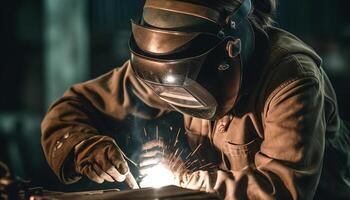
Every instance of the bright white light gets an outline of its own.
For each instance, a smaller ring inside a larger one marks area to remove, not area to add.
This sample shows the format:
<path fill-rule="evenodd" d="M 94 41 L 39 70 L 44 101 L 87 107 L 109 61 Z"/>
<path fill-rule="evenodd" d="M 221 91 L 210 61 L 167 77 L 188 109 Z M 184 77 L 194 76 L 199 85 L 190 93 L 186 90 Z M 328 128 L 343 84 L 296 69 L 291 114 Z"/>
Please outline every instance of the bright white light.
<path fill-rule="evenodd" d="M 177 80 L 176 79 L 174 76 L 170 75 L 167 75 L 169 76 L 165 76 L 167 77 L 165 78 L 168 84 L 169 83 L 173 83 Z"/>
<path fill-rule="evenodd" d="M 145 176 L 142 180 L 140 184 L 141 188 L 151 187 L 156 188 L 158 188 L 170 185 L 175 185 L 175 177 L 171 170 L 162 164 L 159 164 L 155 166 L 144 171 Z"/>

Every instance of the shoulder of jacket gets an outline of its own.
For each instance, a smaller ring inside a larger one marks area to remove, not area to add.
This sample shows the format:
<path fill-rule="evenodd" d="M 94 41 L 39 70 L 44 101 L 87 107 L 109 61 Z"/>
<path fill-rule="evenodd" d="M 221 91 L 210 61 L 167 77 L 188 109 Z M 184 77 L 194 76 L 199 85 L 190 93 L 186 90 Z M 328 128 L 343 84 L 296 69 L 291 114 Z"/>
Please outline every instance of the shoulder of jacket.
<path fill-rule="evenodd" d="M 288 49 L 285 45 L 273 44 L 271 46 L 271 53 L 263 74 L 262 81 L 263 81 L 261 93 L 262 103 L 263 107 L 267 108 L 266 107 L 272 99 L 280 93 L 284 88 L 288 87 L 297 86 L 303 82 L 306 83 L 305 80 L 311 81 L 315 84 L 320 86 L 323 81 L 322 74 L 320 68 L 321 60 L 318 60 L 317 54 L 313 54 L 308 50 L 304 51 L 303 47 L 298 51 L 294 48 Z"/>
<path fill-rule="evenodd" d="M 266 84 L 267 90 L 272 90 L 277 89 L 284 86 L 289 82 L 296 79 L 306 77 L 306 76 L 315 78 L 320 79 L 321 75 L 321 71 L 320 69 L 322 62 L 321 58 L 316 54 L 314 50 L 303 42 L 298 38 L 290 33 L 278 28 L 271 27 L 268 32 L 270 43 L 270 52 L 265 66 L 262 75 L 262 79 Z"/>
<path fill-rule="evenodd" d="M 270 27 L 267 32 L 269 37 L 270 47 L 270 52 L 268 60 L 268 65 L 278 65 L 280 61 L 290 56 L 297 55 L 304 55 L 312 59 L 317 66 L 322 66 L 322 60 L 320 57 L 311 47 L 294 35 L 284 30 L 274 27 Z"/>

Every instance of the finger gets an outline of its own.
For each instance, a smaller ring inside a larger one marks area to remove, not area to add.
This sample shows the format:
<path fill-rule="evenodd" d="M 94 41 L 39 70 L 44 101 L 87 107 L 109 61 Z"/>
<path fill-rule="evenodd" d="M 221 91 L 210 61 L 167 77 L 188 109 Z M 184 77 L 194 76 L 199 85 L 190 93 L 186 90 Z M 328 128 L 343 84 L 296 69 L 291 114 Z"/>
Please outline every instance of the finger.
<path fill-rule="evenodd" d="M 163 153 L 161 149 L 154 149 L 153 147 L 153 149 L 145 151 L 143 151 L 140 155 L 141 160 L 142 158 L 157 157 L 162 157 L 163 155 Z"/>
<path fill-rule="evenodd" d="M 217 179 L 214 188 L 215 191 L 219 191 L 220 187 L 224 187 L 222 186 L 225 185 L 226 195 L 225 194 L 225 199 L 233 199 L 234 195 L 235 184 L 234 177 L 232 174 L 232 173 L 219 170 L 217 172 Z"/>
<path fill-rule="evenodd" d="M 154 157 L 156 158 L 151 158 L 143 159 L 140 163 L 139 165 L 141 169 L 142 168 L 145 167 L 159 164 L 161 162 L 162 158 L 160 158 Z"/>
<path fill-rule="evenodd" d="M 142 150 L 153 149 L 151 148 L 157 147 L 164 148 L 165 146 L 164 141 L 160 140 L 153 140 L 151 141 L 150 141 L 144 144 Z"/>
<path fill-rule="evenodd" d="M 212 187 L 211 178 L 212 178 L 209 173 L 210 172 L 206 171 L 203 182 L 202 188 L 203 188 L 205 192 L 210 193 L 215 193 L 215 191 Z"/>
<path fill-rule="evenodd" d="M 111 166 L 106 172 L 112 177 L 113 177 L 114 180 L 118 182 L 123 182 L 125 180 L 126 176 L 126 174 L 123 174 L 119 173 L 119 171 L 114 167 L 116 166 Z"/>
<path fill-rule="evenodd" d="M 193 173 L 192 173 L 187 184 L 186 183 L 186 188 L 191 189 L 195 189 L 193 190 L 197 189 L 196 186 L 196 185 L 200 177 L 199 178 L 199 173 L 198 171 Z"/>
<path fill-rule="evenodd" d="M 194 187 L 198 190 L 204 190 L 202 189 L 204 186 L 204 181 L 205 179 L 208 175 L 206 171 L 201 171 L 203 170 L 199 171 L 199 178 L 195 184 Z"/>
<path fill-rule="evenodd" d="M 124 158 L 123 154 L 121 153 L 120 149 L 115 149 L 115 148 L 110 151 L 108 158 L 110 162 L 117 170 L 121 175 L 125 175 L 129 172 L 129 168 L 127 163 L 125 159 Z"/>
<path fill-rule="evenodd" d="M 139 185 L 137 184 L 136 180 L 132 174 L 130 173 L 129 173 L 126 175 L 126 179 L 125 180 L 130 188 L 133 189 L 139 189 Z"/>
<path fill-rule="evenodd" d="M 225 198 L 230 199 L 234 199 L 234 196 L 235 182 L 230 178 L 228 176 L 225 182 L 226 188 L 226 194 Z"/>
<path fill-rule="evenodd" d="M 221 186 L 224 182 L 227 176 L 228 175 L 224 174 L 226 173 L 220 170 L 218 170 L 217 173 L 217 179 L 215 183 L 214 190 L 218 191 Z"/>
<path fill-rule="evenodd" d="M 202 183 L 201 179 L 202 181 L 202 178 L 200 172 L 197 172 L 197 174 L 193 180 L 192 178 L 192 185 L 191 183 L 192 187 L 191 188 L 195 190 L 199 190 L 201 187 Z"/>
<path fill-rule="evenodd" d="M 108 158 L 100 156 L 99 156 L 95 158 L 95 163 L 99 166 L 101 170 L 110 176 L 114 181 L 121 182 L 123 181 L 123 177 L 120 177 L 121 175 L 110 160 Z"/>
<path fill-rule="evenodd" d="M 97 175 L 105 180 L 109 182 L 114 182 L 113 176 L 112 178 L 110 175 L 103 171 L 101 167 L 96 163 L 95 164 L 94 162 L 93 167 Z"/>
<path fill-rule="evenodd" d="M 186 171 L 183 173 L 181 173 L 177 174 L 175 178 L 177 179 L 175 180 L 178 186 L 179 185 L 181 187 L 186 188 L 187 188 L 187 187 L 190 181 L 191 177 L 191 176 L 190 172 Z"/>
<path fill-rule="evenodd" d="M 110 146 L 105 146 L 103 151 L 104 153 L 99 154 L 94 157 L 96 163 L 100 168 L 102 171 L 106 173 L 116 181 L 121 182 L 125 180 L 125 175 L 128 173 L 129 169 L 121 151 L 118 146 L 112 145 L 108 145 Z"/>
<path fill-rule="evenodd" d="M 98 176 L 94 170 L 93 171 L 92 165 L 87 165 L 82 169 L 82 173 L 86 176 L 91 180 L 95 182 L 100 184 L 104 182 L 104 179 L 103 178 Z"/>

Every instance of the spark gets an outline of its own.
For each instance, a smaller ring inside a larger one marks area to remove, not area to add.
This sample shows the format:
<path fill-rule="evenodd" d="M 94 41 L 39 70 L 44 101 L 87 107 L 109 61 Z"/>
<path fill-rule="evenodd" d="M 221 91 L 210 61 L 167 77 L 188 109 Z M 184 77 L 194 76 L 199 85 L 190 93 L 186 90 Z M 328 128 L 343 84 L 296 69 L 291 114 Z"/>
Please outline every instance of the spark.
<path fill-rule="evenodd" d="M 187 159 L 194 155 L 199 149 L 202 145 L 201 143 L 200 143 L 193 152 L 192 152 L 185 158 Z"/>
<path fill-rule="evenodd" d="M 214 166 L 215 168 L 214 163 L 209 163 L 204 165 L 200 167 L 199 168 L 199 169 L 210 168 L 212 168 Z"/>
<path fill-rule="evenodd" d="M 187 164 L 191 161 L 189 160 L 188 160 L 184 162 L 179 166 L 179 170 L 180 169 L 184 167 L 188 165 Z"/>
<path fill-rule="evenodd" d="M 197 159 L 193 161 L 187 166 L 190 167 L 192 166 L 200 160 Z"/>
<path fill-rule="evenodd" d="M 160 152 L 162 155 L 161 162 L 160 162 L 154 166 L 144 170 L 143 172 L 143 176 L 139 185 L 143 188 L 148 187 L 159 188 L 165 186 L 178 184 L 177 180 L 182 176 L 184 171 L 193 171 L 204 168 L 208 167 L 212 167 L 212 163 L 207 164 L 200 167 L 196 164 L 201 162 L 201 160 L 197 159 L 195 155 L 199 150 L 203 146 L 200 144 L 192 151 L 187 155 L 187 152 L 188 151 L 176 145 L 181 141 L 179 139 L 181 131 L 181 128 L 178 129 L 175 136 L 170 139 L 168 143 L 162 141 L 163 139 L 159 134 L 159 128 L 160 127 L 156 126 L 155 132 L 153 137 L 149 136 L 146 129 L 144 128 L 145 137 L 149 138 L 155 138 L 161 148 Z M 185 153 L 187 156 L 184 159 L 183 156 Z M 173 127 L 170 127 L 170 130 L 173 130 Z M 186 132 L 183 133 L 186 134 Z"/>
<path fill-rule="evenodd" d="M 173 157 L 169 162 L 169 164 L 174 171 L 178 171 L 180 169 L 179 167 L 180 165 L 177 164 L 182 164 L 180 163 L 182 162 L 181 155 L 182 151 L 178 154 L 180 155 L 175 156 L 177 155 L 173 156 Z M 178 165 L 178 167 L 177 167 L 178 169 L 175 169 L 177 165 Z"/>
<path fill-rule="evenodd" d="M 148 134 L 146 128 L 142 129 L 144 130 L 144 134 L 146 138 Z"/>
<path fill-rule="evenodd" d="M 192 153 L 191 151 L 186 157 L 185 159 L 188 160 L 190 157 Z"/>
<path fill-rule="evenodd" d="M 176 145 L 179 141 L 179 135 L 181 131 L 181 128 L 179 128 L 177 133 L 176 138 L 174 144 L 174 148 Z"/>
<path fill-rule="evenodd" d="M 193 150 L 192 156 L 197 152 L 202 145 L 201 142 L 194 151 Z"/>
<path fill-rule="evenodd" d="M 168 159 L 170 163 L 171 163 L 174 158 L 175 158 L 177 153 L 179 149 L 176 149 L 175 153 L 171 153 Z"/>

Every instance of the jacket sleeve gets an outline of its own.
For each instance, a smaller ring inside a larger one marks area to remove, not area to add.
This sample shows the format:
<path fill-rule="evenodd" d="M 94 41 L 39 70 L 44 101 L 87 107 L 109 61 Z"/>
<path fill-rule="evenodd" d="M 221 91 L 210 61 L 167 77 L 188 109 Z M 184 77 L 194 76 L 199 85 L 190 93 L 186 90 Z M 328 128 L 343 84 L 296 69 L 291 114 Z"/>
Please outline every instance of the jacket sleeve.
<path fill-rule="evenodd" d="M 325 144 L 325 133 L 326 125 L 323 113 L 323 98 L 317 81 L 312 78 L 307 77 L 293 81 L 285 86 L 271 101 L 269 109 L 266 116 L 265 125 L 265 137 L 259 153 L 255 156 L 255 162 L 260 175 L 268 177 L 266 180 L 271 184 L 271 188 L 275 195 L 279 199 L 312 199 L 317 187 L 322 168 L 322 163 Z"/>
<path fill-rule="evenodd" d="M 131 115 L 137 117 L 148 119 L 159 117 L 170 109 L 168 105 L 160 100 L 150 89 L 136 78 L 128 61 L 123 67 L 116 69 L 93 80 L 73 86 L 65 92 L 63 96 L 50 107 L 42 122 L 41 128 L 42 132 L 42 146 L 47 160 L 50 166 L 63 183 L 74 183 L 79 177 L 74 171 L 74 162 L 71 155 L 73 151 L 74 146 L 87 138 L 101 134 L 102 127 L 104 126 L 105 121 L 110 120 L 117 124 L 121 122 L 127 117 Z"/>
<path fill-rule="evenodd" d="M 264 105 L 263 119 L 264 131 L 263 139 L 259 151 L 255 155 L 255 165 L 250 167 L 243 171 L 233 172 L 235 185 L 233 191 L 235 199 L 313 199 L 321 173 L 325 143 L 325 138 L 326 124 L 324 112 L 324 97 L 322 76 L 319 75 L 319 70 L 312 60 L 305 56 L 293 57 L 283 63 L 278 71 L 273 82 L 278 84 L 269 95 Z M 278 80 L 283 78 L 286 68 L 296 67 L 296 70 L 290 79 Z"/>

